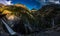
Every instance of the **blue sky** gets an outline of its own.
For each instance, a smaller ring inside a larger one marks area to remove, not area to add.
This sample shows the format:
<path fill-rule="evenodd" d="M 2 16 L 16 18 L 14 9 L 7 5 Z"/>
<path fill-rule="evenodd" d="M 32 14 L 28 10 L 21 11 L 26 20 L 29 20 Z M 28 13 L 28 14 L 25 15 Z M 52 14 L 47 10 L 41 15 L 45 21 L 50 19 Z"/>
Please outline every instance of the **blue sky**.
<path fill-rule="evenodd" d="M 2 3 L 6 5 L 12 5 L 18 3 L 24 4 L 27 8 L 31 10 L 33 8 L 37 9 L 41 8 L 43 4 L 45 4 L 46 1 L 57 3 L 59 3 L 60 4 L 60 2 L 59 2 L 60 0 L 4 0 L 0 0 L 0 3 Z"/>
<path fill-rule="evenodd" d="M 39 9 L 41 5 L 40 4 L 40 3 L 35 0 L 12 0 L 12 3 L 17 4 L 15 3 L 20 3 L 25 5 L 27 8 L 32 9 L 32 8 Z"/>
<path fill-rule="evenodd" d="M 40 2 L 39 2 L 36 0 L 0 0 L 0 3 L 2 3 L 6 5 L 16 4 L 19 3 L 24 4 L 27 8 L 31 10 L 32 8 L 39 9 L 41 6 Z"/>

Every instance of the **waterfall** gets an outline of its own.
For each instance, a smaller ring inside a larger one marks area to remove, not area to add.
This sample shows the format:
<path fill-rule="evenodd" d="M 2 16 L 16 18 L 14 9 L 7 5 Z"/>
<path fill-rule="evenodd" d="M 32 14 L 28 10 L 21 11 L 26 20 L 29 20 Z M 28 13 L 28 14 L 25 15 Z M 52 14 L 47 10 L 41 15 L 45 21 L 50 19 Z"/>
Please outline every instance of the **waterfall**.
<path fill-rule="evenodd" d="M 28 28 L 31 33 L 32 30 L 31 26 L 28 20 L 26 19 L 24 23 L 25 29 L 28 30 Z M 26 32 L 27 32 L 27 31 L 26 30 Z"/>
<path fill-rule="evenodd" d="M 54 23 L 54 19 L 51 19 L 52 21 L 51 20 L 52 27 L 53 29 L 55 24 Z"/>

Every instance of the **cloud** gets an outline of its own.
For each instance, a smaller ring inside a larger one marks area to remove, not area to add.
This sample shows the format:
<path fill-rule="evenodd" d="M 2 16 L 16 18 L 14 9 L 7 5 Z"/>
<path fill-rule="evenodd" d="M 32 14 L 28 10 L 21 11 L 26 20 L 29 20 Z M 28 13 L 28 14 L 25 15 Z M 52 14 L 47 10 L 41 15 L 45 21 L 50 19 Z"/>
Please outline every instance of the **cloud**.
<path fill-rule="evenodd" d="M 36 0 L 36 1 L 41 3 L 42 4 L 46 4 L 46 2 L 51 2 L 56 4 L 60 4 L 60 0 Z"/>
<path fill-rule="evenodd" d="M 60 4 L 60 2 L 58 1 L 54 2 L 57 4 Z"/>
<path fill-rule="evenodd" d="M 60 4 L 60 1 L 58 0 L 49 0 L 49 2 L 52 2 L 56 4 Z"/>
<path fill-rule="evenodd" d="M 13 2 L 11 0 L 7 1 L 8 0 L 0 0 L 0 4 L 1 3 L 5 5 L 14 5 L 10 2 Z"/>

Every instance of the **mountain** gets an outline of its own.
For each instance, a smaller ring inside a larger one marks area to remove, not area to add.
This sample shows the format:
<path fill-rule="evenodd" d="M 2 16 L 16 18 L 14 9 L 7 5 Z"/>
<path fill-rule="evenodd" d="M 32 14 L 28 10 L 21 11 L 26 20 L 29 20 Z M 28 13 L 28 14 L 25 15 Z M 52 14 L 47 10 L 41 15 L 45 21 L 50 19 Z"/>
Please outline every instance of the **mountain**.
<path fill-rule="evenodd" d="M 43 22 L 41 23 L 45 25 L 46 23 L 46 25 L 49 24 L 50 24 L 50 27 L 56 26 L 56 25 L 60 24 L 59 21 L 60 23 L 60 18 L 59 20 L 60 16 L 59 18 L 60 14 L 60 4 L 48 4 L 50 5 L 46 5 L 42 7 L 42 8 L 38 10 L 38 13 L 41 14 L 37 16 L 41 16 L 41 20 L 39 21 Z"/>
<path fill-rule="evenodd" d="M 31 11 L 31 13 L 29 10 L 25 5 L 21 4 L 7 5 L 0 4 L 0 12 L 4 17 L 2 17 L 6 19 L 5 20 L 12 29 L 13 27 L 13 30 L 19 33 L 21 32 L 22 35 L 22 32 L 24 34 L 28 33 L 42 30 L 42 31 L 46 29 L 47 28 L 55 28 L 57 24 L 57 27 L 59 25 L 60 27 L 60 5 L 58 4 L 51 4 L 45 5 L 41 8 L 38 10 L 37 11 L 34 7 Z M 34 13 L 32 13 L 33 10 Z M 5 16 L 4 15 L 5 13 Z M 23 32 L 23 31 L 24 31 L 25 32 Z"/>
<path fill-rule="evenodd" d="M 4 4 L 0 3 L 0 7 L 4 6 Z"/>
<path fill-rule="evenodd" d="M 39 13 L 43 14 L 47 14 L 46 15 L 52 12 L 52 11 L 59 11 L 60 9 L 60 5 L 58 4 L 48 4 L 50 5 L 46 5 L 42 7 L 42 8 L 38 10 L 39 12 Z M 50 12 L 49 13 L 49 11 L 50 11 Z M 57 13 L 58 13 L 59 12 L 57 12 Z"/>
<path fill-rule="evenodd" d="M 24 33 L 28 33 L 28 31 L 30 32 L 31 29 L 29 31 L 28 29 L 29 28 L 30 28 L 30 26 L 30 24 L 28 24 L 30 19 L 34 20 L 32 19 L 33 17 L 30 12 L 29 10 L 25 5 L 21 4 L 15 4 L 13 5 L 4 5 L 4 7 L 1 6 L 0 11 L 2 15 L 6 14 L 3 18 L 5 19 L 5 23 L 6 21 L 8 25 L 14 29 L 17 29 L 14 31 L 21 33 L 20 32 L 22 33 L 20 34 Z M 24 26 L 26 25 L 29 25 L 29 26 Z M 29 27 L 27 28 L 26 30 L 26 27 Z M 16 25 L 16 26 L 15 27 L 15 25 Z M 20 27 L 22 28 L 19 28 Z M 17 31 L 17 30 L 18 30 L 19 31 Z M 21 30 L 22 31 L 20 31 L 20 30 Z M 23 31 L 24 31 L 25 32 L 23 32 Z"/>

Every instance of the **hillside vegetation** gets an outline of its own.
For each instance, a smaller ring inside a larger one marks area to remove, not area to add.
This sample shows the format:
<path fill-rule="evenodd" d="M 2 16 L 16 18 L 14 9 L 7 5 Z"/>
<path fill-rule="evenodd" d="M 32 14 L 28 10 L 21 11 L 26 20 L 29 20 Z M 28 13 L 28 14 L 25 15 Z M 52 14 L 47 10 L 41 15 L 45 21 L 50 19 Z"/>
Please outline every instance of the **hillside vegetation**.
<path fill-rule="evenodd" d="M 57 4 L 50 4 L 50 5 L 46 5 L 41 8 L 41 9 L 32 12 L 32 10 L 30 10 L 24 5 L 23 4 L 15 4 L 15 5 L 3 5 L 3 4 L 0 5 L 0 12 L 1 14 L 6 14 L 6 16 L 3 17 L 6 18 L 6 21 L 10 27 L 15 28 L 14 30 L 16 31 L 19 32 L 19 30 L 17 28 L 19 28 L 19 27 L 16 28 L 16 27 L 13 26 L 17 24 L 21 24 L 21 25 L 17 25 L 17 26 L 21 26 L 21 28 L 24 27 L 24 28 L 28 27 L 28 29 L 26 30 L 26 33 L 27 33 L 27 31 L 29 29 L 30 32 L 33 32 L 33 31 L 40 31 L 40 30 L 52 29 L 53 28 L 57 29 L 57 27 L 59 27 L 60 26 L 60 5 Z M 24 24 L 24 26 L 21 26 L 22 24 Z M 17 30 L 15 30 L 15 29 L 17 29 Z M 25 26 L 25 27 L 24 26 Z M 18 31 L 17 30 L 18 30 Z M 24 31 L 24 30 L 23 30 Z"/>

